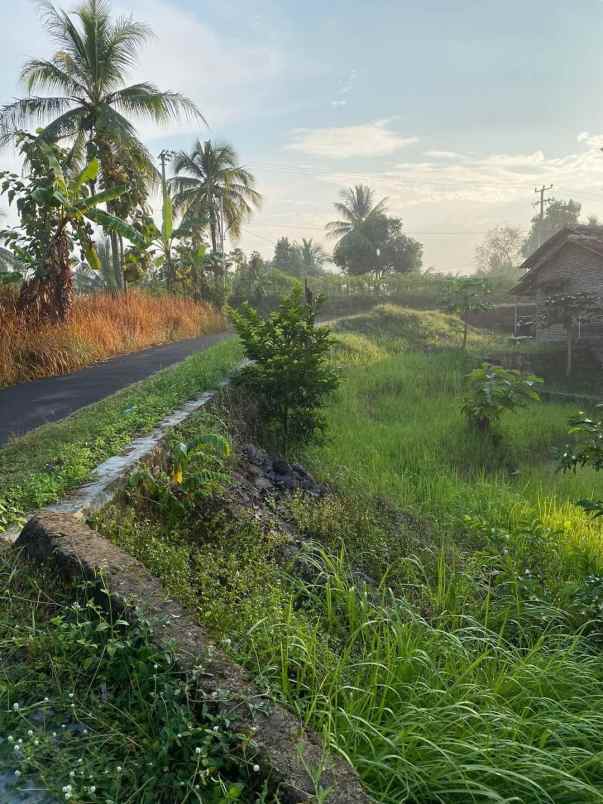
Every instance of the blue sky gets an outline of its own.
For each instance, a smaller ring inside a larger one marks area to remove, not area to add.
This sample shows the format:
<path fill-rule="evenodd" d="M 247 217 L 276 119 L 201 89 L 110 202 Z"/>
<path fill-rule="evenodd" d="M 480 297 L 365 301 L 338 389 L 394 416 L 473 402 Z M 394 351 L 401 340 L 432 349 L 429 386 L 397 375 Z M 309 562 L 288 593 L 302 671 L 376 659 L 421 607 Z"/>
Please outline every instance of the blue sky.
<path fill-rule="evenodd" d="M 474 249 L 487 230 L 496 224 L 529 225 L 535 184 L 554 183 L 554 196 L 582 200 L 584 214 L 603 214 L 603 4 L 600 0 L 496 2 L 489 0 L 375 0 L 371 2 L 300 0 L 113 0 L 116 13 L 130 13 L 151 25 L 157 37 L 143 52 L 134 78 L 145 77 L 162 87 L 183 91 L 196 100 L 210 123 L 210 130 L 193 130 L 187 123 L 163 130 L 141 125 L 142 135 L 152 149 L 187 147 L 196 135 L 232 141 L 245 165 L 255 172 L 266 203 L 242 238 L 241 246 L 269 255 L 277 236 L 313 237 L 324 242 L 323 228 L 339 189 L 347 184 L 368 183 L 389 200 L 390 211 L 403 219 L 407 232 L 425 242 L 425 263 L 443 271 L 468 272 L 474 269 Z M 3 1 L 0 10 L 0 100 L 5 103 L 18 93 L 17 73 L 25 57 L 49 55 L 52 47 L 37 19 L 35 6 L 28 0 Z M 9 164 L 14 157 L 5 151 L 0 160 Z M 78 0 L 58 0 L 67 9 Z"/>

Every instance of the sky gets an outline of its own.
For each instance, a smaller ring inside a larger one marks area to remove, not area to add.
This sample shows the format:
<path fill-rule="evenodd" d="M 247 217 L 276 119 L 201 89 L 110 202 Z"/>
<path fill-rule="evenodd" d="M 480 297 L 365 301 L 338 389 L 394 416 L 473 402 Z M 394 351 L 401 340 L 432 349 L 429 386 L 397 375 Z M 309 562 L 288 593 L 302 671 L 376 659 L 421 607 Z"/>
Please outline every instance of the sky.
<path fill-rule="evenodd" d="M 271 257 L 277 237 L 312 238 L 331 250 L 323 226 L 335 217 L 332 206 L 342 188 L 359 183 L 371 185 L 378 199 L 386 196 L 389 213 L 402 219 L 405 232 L 425 243 L 424 265 L 443 272 L 469 273 L 475 270 L 475 248 L 495 225 L 530 226 L 536 186 L 554 184 L 550 196 L 581 201 L 584 215 L 603 215 L 603 0 L 420 0 L 253 0 L 113 0 L 114 13 L 130 15 L 152 26 L 156 37 L 142 50 L 131 80 L 150 80 L 161 88 L 183 92 L 197 103 L 209 125 L 182 121 L 161 129 L 146 123 L 137 126 L 150 151 L 189 148 L 196 138 L 231 142 L 264 196 L 263 206 L 244 230 L 239 246 Z M 51 56 L 54 47 L 40 22 L 36 5 L 28 0 L 0 0 L 0 104 L 23 95 L 17 76 L 26 58 Z M 0 153 L 0 167 L 15 167 L 15 154 L 8 149 Z M 58 0 L 57 5 L 70 11 L 79 0 Z"/>

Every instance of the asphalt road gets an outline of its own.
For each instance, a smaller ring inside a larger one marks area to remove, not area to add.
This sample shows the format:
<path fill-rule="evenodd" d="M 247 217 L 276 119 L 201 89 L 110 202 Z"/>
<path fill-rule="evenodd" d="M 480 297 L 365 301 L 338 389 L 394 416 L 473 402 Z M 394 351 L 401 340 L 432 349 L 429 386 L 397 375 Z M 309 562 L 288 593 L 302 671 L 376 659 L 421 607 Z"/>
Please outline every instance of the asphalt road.
<path fill-rule="evenodd" d="M 19 436 L 43 424 L 60 420 L 81 408 L 102 399 L 171 365 L 178 363 L 198 351 L 202 351 L 228 337 L 230 333 L 215 334 L 155 347 L 113 358 L 105 362 L 93 365 L 71 374 L 26 382 L 0 390 L 0 447 L 12 436 Z"/>

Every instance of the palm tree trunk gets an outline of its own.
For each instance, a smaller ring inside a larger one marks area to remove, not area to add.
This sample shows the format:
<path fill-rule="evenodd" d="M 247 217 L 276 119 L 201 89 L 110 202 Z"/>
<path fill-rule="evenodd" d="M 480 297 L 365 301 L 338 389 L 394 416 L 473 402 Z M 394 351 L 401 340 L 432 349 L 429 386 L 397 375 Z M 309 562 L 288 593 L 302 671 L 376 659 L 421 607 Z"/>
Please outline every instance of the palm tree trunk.
<path fill-rule="evenodd" d="M 120 289 L 124 289 L 124 279 L 120 252 L 118 235 L 114 232 L 110 232 L 111 249 L 113 270 L 117 288 Z"/>

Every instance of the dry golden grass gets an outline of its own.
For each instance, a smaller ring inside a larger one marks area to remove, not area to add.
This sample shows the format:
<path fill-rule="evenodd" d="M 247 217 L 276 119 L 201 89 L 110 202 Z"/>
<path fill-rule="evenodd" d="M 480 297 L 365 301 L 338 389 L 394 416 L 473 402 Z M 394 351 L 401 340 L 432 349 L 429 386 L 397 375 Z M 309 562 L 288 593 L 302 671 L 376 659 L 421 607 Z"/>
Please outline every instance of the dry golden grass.
<path fill-rule="evenodd" d="M 127 295 L 96 294 L 76 297 L 72 319 L 65 325 L 44 325 L 33 328 L 18 317 L 8 295 L 0 300 L 0 387 L 31 379 L 67 373 L 115 355 L 139 350 L 151 346 L 221 331 L 225 328 L 225 320 L 221 312 L 206 304 L 170 295 L 156 296 L 140 291 L 129 291 Z"/>

